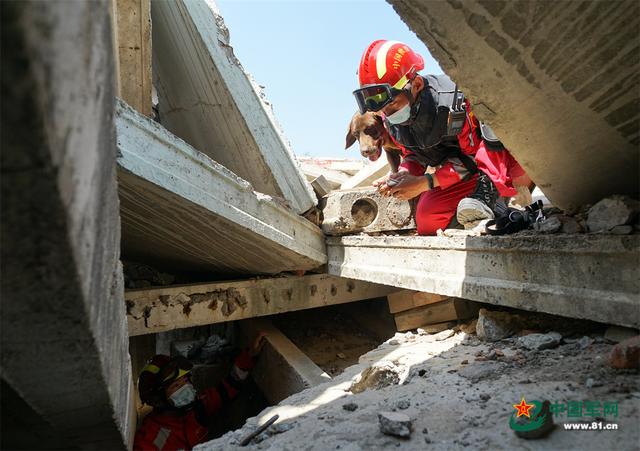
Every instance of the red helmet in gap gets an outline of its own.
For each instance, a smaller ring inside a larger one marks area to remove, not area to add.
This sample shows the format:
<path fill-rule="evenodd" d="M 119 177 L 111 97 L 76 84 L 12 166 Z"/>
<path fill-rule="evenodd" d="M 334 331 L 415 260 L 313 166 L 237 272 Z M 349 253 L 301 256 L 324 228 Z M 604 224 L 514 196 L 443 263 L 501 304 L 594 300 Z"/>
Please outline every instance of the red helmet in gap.
<path fill-rule="evenodd" d="M 368 111 L 378 111 L 393 100 L 396 95 L 404 89 L 409 82 L 415 77 L 417 72 L 424 69 L 424 59 L 405 44 L 399 41 L 381 40 L 376 40 L 369 45 L 361 59 L 358 72 L 360 88 L 354 92 L 361 113 Z"/>

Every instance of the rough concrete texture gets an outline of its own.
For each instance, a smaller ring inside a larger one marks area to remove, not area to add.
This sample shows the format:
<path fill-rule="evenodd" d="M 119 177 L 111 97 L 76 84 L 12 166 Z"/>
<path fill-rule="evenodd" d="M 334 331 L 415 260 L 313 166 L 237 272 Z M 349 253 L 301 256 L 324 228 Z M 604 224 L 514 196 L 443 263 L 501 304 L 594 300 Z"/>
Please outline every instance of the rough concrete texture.
<path fill-rule="evenodd" d="M 116 149 L 113 122 L 115 73 L 108 1 L 86 2 L 2 2 L 2 193 L 2 296 L 0 369 L 3 380 L 49 425 L 68 448 L 126 449 L 130 429 L 130 369 L 119 249 L 120 233 L 116 184 Z M 24 423 L 25 430 L 11 430 L 13 434 L 38 434 Z M 15 411 L 3 401 L 2 415 L 14 415 Z"/>
<path fill-rule="evenodd" d="M 152 2 L 154 75 L 159 97 L 160 122 L 169 130 L 252 184 L 257 191 L 270 195 L 284 198 L 298 214 L 303 213 L 316 204 L 313 191 L 300 171 L 287 141 L 275 120 L 270 107 L 237 60 L 230 45 L 229 32 L 213 0 L 186 1 L 185 0 Z"/>
<path fill-rule="evenodd" d="M 492 237 L 459 236 L 455 237 L 380 237 L 358 236 L 328 238 L 328 272 L 334 275 L 376 282 L 403 288 L 440 294 L 528 310 L 532 310 L 637 328 L 640 322 L 640 235 L 617 236 L 613 235 L 558 235 L 554 236 L 518 234 L 517 236 Z"/>
<path fill-rule="evenodd" d="M 639 32 L 640 3 L 634 0 L 615 1 L 526 1 L 456 0 L 426 2 L 418 0 L 388 0 L 401 17 L 426 45 L 447 74 L 458 83 L 472 102 L 474 111 L 481 120 L 487 121 L 536 183 L 557 207 L 568 208 L 595 202 L 611 194 L 628 194 L 638 197 L 640 128 L 638 103 L 640 99 L 639 79 L 640 63 L 637 37 Z"/>
<path fill-rule="evenodd" d="M 209 270 L 221 274 L 269 274 L 288 270 L 311 269 L 326 263 L 326 256 L 322 233 L 318 227 L 281 205 L 269 196 L 255 192 L 250 184 L 172 134 L 157 123 L 137 113 L 123 102 L 118 102 L 116 122 L 119 154 L 119 188 L 123 229 L 122 243 L 124 256 L 130 260 L 149 261 L 178 270 Z"/>
<path fill-rule="evenodd" d="M 591 232 L 608 231 L 620 226 L 624 226 L 633 222 L 640 212 L 640 202 L 625 196 L 611 196 L 611 197 L 603 199 L 589 209 L 587 220 L 587 226 Z"/>
<path fill-rule="evenodd" d="M 323 176 L 327 181 L 332 190 L 339 189 L 341 185 L 349 179 L 348 175 L 340 171 L 333 170 L 308 162 L 300 162 L 301 169 L 306 178 L 310 182 L 321 176 Z"/>
<path fill-rule="evenodd" d="M 301 277 L 282 277 L 202 284 L 178 285 L 148 289 L 128 290 L 125 294 L 130 335 L 150 334 L 173 329 L 225 322 L 356 301 L 384 296 L 398 289 L 393 287 L 332 276 L 325 274 L 312 274 Z"/>
<path fill-rule="evenodd" d="M 344 190 L 362 187 L 371 187 L 372 182 L 384 176 L 391 171 L 386 158 L 380 158 L 372 163 L 368 164 L 357 173 L 350 178 L 341 185 L 340 189 Z"/>
<path fill-rule="evenodd" d="M 324 219 L 322 225 L 323 233 L 330 235 L 338 235 L 362 232 L 373 232 L 415 229 L 414 208 L 411 202 L 384 196 L 373 189 L 355 189 L 351 190 L 331 192 L 324 201 L 323 212 Z"/>
<path fill-rule="evenodd" d="M 267 319 L 258 318 L 240 322 L 240 327 L 248 342 L 253 339 L 260 333 L 264 334 L 265 344 L 256 361 L 256 365 L 252 371 L 252 377 L 265 396 L 271 404 L 276 404 L 286 398 L 305 389 L 327 382 L 331 378 Z"/>
<path fill-rule="evenodd" d="M 612 346 L 597 336 L 588 349 L 583 350 L 573 337 L 566 337 L 559 348 L 541 351 L 531 351 L 518 348 L 513 339 L 490 345 L 481 343 L 476 339 L 461 332 L 439 342 L 431 335 L 397 334 L 395 338 L 361 357 L 360 362 L 329 382 L 289 397 L 276 406 L 265 409 L 240 429 L 197 447 L 196 450 L 239 449 L 238 442 L 276 413 L 280 419 L 251 443 L 249 449 L 278 450 L 298 449 L 311 450 L 343 449 L 348 450 L 401 449 L 406 450 L 499 449 L 561 450 L 566 449 L 609 449 L 614 441 L 616 449 L 632 450 L 637 448 L 640 432 L 636 426 L 640 404 L 637 373 L 610 369 L 607 364 L 607 354 Z M 546 439 L 526 441 L 516 436 L 508 426 L 514 407 L 524 397 L 527 402 L 546 399 L 559 405 L 586 401 L 599 404 L 599 414 L 585 409 L 583 417 L 569 417 L 567 412 L 555 416 L 556 427 Z M 378 414 L 389 411 L 410 417 L 413 431 L 408 439 L 387 436 L 380 429 Z M 370 367 L 384 365 L 398 376 L 389 383 L 354 394 L 350 388 Z M 618 424 L 619 431 L 565 431 L 562 424 L 576 422 L 590 424 L 595 421 Z M 603 413 L 605 404 L 618 407 L 616 417 L 610 411 Z"/>

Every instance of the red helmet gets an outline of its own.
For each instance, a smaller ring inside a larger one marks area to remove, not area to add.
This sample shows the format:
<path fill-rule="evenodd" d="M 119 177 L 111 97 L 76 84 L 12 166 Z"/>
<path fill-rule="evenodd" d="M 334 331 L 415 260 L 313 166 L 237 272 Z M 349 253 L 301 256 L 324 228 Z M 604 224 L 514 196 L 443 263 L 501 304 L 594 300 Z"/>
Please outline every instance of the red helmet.
<path fill-rule="evenodd" d="M 360 86 L 385 83 L 402 90 L 402 86 L 395 87 L 403 77 L 407 77 L 405 83 L 414 78 L 416 73 L 424 68 L 424 59 L 405 44 L 397 41 L 379 40 L 372 42 L 363 54 L 360 63 L 358 71 Z"/>
<path fill-rule="evenodd" d="M 424 61 L 422 57 L 409 48 L 406 44 L 397 41 L 375 40 L 365 51 L 361 59 L 358 72 L 360 86 L 359 90 L 354 91 L 361 113 L 368 111 L 378 111 L 393 100 L 396 95 L 415 77 L 417 72 L 424 69 Z"/>
<path fill-rule="evenodd" d="M 190 373 L 194 365 L 186 359 L 180 356 L 171 357 L 159 354 L 154 356 L 150 359 L 140 373 L 138 381 L 138 389 L 141 401 L 146 404 L 155 407 L 163 407 L 167 402 L 165 394 L 165 390 L 172 382 Z"/>

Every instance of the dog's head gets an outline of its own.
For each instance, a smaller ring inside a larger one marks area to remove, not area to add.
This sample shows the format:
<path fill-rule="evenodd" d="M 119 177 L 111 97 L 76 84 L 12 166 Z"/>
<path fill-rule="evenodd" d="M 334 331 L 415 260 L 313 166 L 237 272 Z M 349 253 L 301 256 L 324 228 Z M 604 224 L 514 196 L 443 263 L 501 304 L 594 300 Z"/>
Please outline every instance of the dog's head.
<path fill-rule="evenodd" d="M 371 112 L 367 112 L 363 114 L 356 112 L 352 118 L 347 132 L 345 149 L 349 149 L 357 140 L 359 143 L 361 156 L 375 162 L 380 156 L 383 149 L 384 137 L 387 132 L 384 127 L 382 118 Z"/>

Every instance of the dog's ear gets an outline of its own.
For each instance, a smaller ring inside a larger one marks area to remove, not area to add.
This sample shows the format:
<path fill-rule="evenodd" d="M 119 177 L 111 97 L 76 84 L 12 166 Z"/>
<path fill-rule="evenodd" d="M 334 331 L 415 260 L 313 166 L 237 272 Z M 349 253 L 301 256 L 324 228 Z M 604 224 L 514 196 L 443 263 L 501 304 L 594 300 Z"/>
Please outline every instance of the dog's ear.
<path fill-rule="evenodd" d="M 355 136 L 351 133 L 351 127 L 349 127 L 347 131 L 346 138 L 346 142 L 345 149 L 347 149 L 353 145 L 354 144 L 356 140 Z"/>

